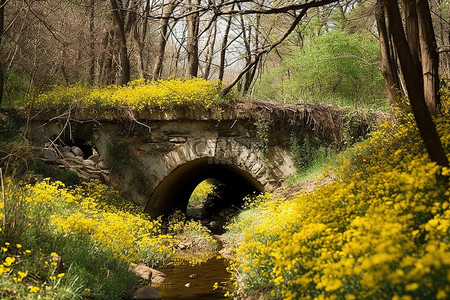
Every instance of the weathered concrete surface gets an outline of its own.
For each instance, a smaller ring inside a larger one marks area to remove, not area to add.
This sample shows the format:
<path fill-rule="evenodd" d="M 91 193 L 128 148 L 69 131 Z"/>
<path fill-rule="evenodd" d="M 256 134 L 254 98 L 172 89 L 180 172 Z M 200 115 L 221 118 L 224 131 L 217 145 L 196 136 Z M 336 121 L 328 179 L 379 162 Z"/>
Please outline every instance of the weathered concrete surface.
<path fill-rule="evenodd" d="M 144 207 L 146 211 L 155 216 L 169 211 L 175 208 L 185 209 L 190 195 L 197 184 L 203 180 L 212 177 L 221 180 L 232 187 L 231 191 L 237 193 L 271 191 L 279 185 L 283 179 L 295 172 L 291 150 L 291 134 L 313 136 L 326 144 L 332 144 L 339 148 L 345 142 L 343 132 L 347 130 L 353 130 L 349 135 L 359 136 L 368 132 L 373 122 L 368 118 L 359 120 L 349 129 L 345 127 L 348 115 L 345 111 L 330 106 L 310 105 L 279 105 L 263 102 L 234 102 L 202 110 L 192 110 L 181 108 L 172 112 L 156 111 L 134 112 L 126 111 L 110 111 L 99 114 L 91 110 L 72 110 L 68 115 L 64 110 L 36 112 L 30 123 L 30 137 L 34 144 L 41 145 L 51 140 L 55 143 L 78 144 L 89 144 L 97 151 L 99 162 L 109 161 L 111 169 L 111 181 L 123 194 Z M 116 153 L 110 153 L 113 144 L 121 148 L 128 156 L 125 161 L 113 161 Z"/>

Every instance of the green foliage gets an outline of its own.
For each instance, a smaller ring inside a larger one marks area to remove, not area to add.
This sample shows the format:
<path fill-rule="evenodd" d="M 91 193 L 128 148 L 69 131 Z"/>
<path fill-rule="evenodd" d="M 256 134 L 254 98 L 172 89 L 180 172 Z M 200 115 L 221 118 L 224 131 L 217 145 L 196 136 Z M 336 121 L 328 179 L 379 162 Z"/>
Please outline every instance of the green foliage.
<path fill-rule="evenodd" d="M 268 145 L 269 143 L 270 131 L 270 127 L 269 122 L 262 120 L 258 120 L 254 125 L 256 126 L 258 139 L 261 139 L 262 143 L 262 151 L 261 156 L 265 157 L 267 150 Z"/>
<path fill-rule="evenodd" d="M 131 157 L 129 152 L 128 145 L 124 142 L 111 141 L 113 142 L 107 144 L 107 156 L 106 161 L 108 165 L 113 166 L 119 167 L 123 166 L 128 165 L 131 163 Z"/>
<path fill-rule="evenodd" d="M 68 212 L 77 210 L 76 203 L 64 201 L 67 194 L 41 184 L 40 186 L 30 193 L 29 186 L 13 184 L 7 179 L 6 186 L 6 192 L 7 200 L 2 211 L 6 221 L 0 234 L 0 244 L 3 245 L 2 258 L 15 257 L 15 262 L 10 266 L 10 271 L 4 273 L 0 278 L 0 287 L 8 287 L 0 292 L 3 298 L 8 296 L 14 299 L 36 299 L 40 297 L 44 299 L 80 299 L 89 296 L 106 299 L 119 299 L 122 293 L 136 282 L 136 276 L 128 272 L 128 265 L 114 256 L 112 252 L 97 245 L 89 235 L 68 234 L 57 230 L 57 226 L 51 222 L 56 215 L 63 215 Z M 13 280 L 19 271 L 26 273 L 26 277 L 21 281 Z M 36 287 L 32 291 L 31 286 Z M 51 203 L 47 202 L 52 199 Z"/>
<path fill-rule="evenodd" d="M 21 99 L 25 98 L 28 92 L 29 83 L 26 77 L 12 69 L 7 69 L 5 73 L 5 81 L 4 92 L 2 102 L 2 106 L 11 106 L 17 101 Z"/>
<path fill-rule="evenodd" d="M 7 111 L 4 115 L 0 115 L 0 167 L 2 167 L 5 174 L 19 177 L 25 174 L 36 161 L 34 152 L 29 143 L 20 136 L 24 124 L 22 120 L 12 112 Z"/>
<path fill-rule="evenodd" d="M 77 173 L 73 171 L 69 170 L 64 170 L 60 178 L 55 178 L 55 180 L 59 180 L 67 186 L 72 186 L 77 185 L 81 183 L 80 179 Z"/>
<path fill-rule="evenodd" d="M 81 183 L 80 179 L 77 173 L 73 171 L 60 168 L 46 164 L 45 162 L 37 158 L 29 167 L 28 171 L 32 177 L 36 177 L 40 179 L 48 178 L 54 181 L 60 181 L 67 186 L 73 186 Z"/>
<path fill-rule="evenodd" d="M 375 108 L 385 108 L 387 104 L 385 98 L 383 78 L 378 68 L 379 60 L 379 47 L 377 41 L 357 34 L 349 34 L 338 30 L 334 30 L 315 37 L 311 37 L 310 43 L 301 49 L 292 49 L 293 56 L 283 61 L 282 66 L 267 71 L 257 83 L 255 97 L 264 98 L 287 102 L 306 102 L 338 104 L 336 105 Z"/>
<path fill-rule="evenodd" d="M 314 155 L 317 151 L 320 146 L 315 140 L 315 139 L 308 136 L 302 136 L 298 137 L 293 133 L 291 136 L 291 150 L 293 154 L 293 158 L 294 164 L 298 171 L 306 169 L 311 165 L 314 160 Z"/>
<path fill-rule="evenodd" d="M 18 183 L 8 178 L 5 181 L 5 203 L 0 202 L 0 220 L 4 217 L 0 230 L 0 294 L 1 298 L 28 299 L 79 299 L 84 298 L 107 299 L 122 299 L 137 284 L 138 278 L 127 270 L 130 262 L 144 262 L 150 265 L 161 265 L 173 262 L 178 257 L 174 246 L 184 241 L 192 244 L 179 259 L 197 262 L 208 259 L 216 251 L 217 243 L 211 236 L 209 231 L 198 222 L 188 220 L 182 215 L 175 216 L 167 223 L 163 223 L 161 219 L 151 219 L 137 207 L 121 198 L 118 192 L 96 181 L 86 182 L 79 186 L 68 189 L 60 182 L 39 181 L 33 184 Z M 200 252 L 206 255 L 192 260 Z"/>
<path fill-rule="evenodd" d="M 352 147 L 331 171 L 337 181 L 317 188 L 314 192 L 298 194 L 293 200 L 278 199 L 268 195 L 265 200 L 239 216 L 231 226 L 235 233 L 242 233 L 238 246 L 234 277 L 237 287 L 236 296 L 241 296 L 264 287 L 270 287 L 270 299 L 447 299 L 450 294 L 450 206 L 449 168 L 438 166 L 430 161 L 411 113 L 402 112 L 397 114 L 397 122 L 385 124 L 367 140 Z M 444 148 L 449 154 L 450 144 L 449 97 L 443 97 L 442 114 L 435 120 Z"/>
<path fill-rule="evenodd" d="M 294 164 L 297 170 L 296 174 L 286 179 L 287 184 L 294 184 L 311 176 L 317 175 L 326 168 L 326 164 L 328 164 L 332 158 L 336 157 L 336 150 L 328 146 L 325 146 L 314 138 L 309 136 L 299 136 L 293 133 L 291 136 L 291 150 L 293 154 L 293 158 Z"/>

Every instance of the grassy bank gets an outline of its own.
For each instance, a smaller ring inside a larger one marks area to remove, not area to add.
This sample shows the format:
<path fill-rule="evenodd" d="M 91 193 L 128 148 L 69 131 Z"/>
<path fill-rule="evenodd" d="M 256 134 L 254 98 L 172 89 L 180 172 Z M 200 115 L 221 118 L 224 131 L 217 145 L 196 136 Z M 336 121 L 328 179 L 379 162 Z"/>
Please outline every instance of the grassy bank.
<path fill-rule="evenodd" d="M 450 188 L 448 178 L 450 170 L 430 162 L 411 114 L 399 111 L 396 124 L 386 123 L 366 141 L 353 147 L 340 156 L 338 166 L 330 171 L 336 181 L 318 188 L 310 194 L 303 193 L 291 200 L 277 199 L 269 195 L 261 196 L 235 219 L 228 233 L 238 240 L 234 265 L 235 296 L 242 296 L 263 290 L 268 299 L 448 299 L 450 292 L 450 216 L 449 202 Z M 435 121 L 446 152 L 450 153 L 450 117 L 447 98 L 442 113 Z"/>
<path fill-rule="evenodd" d="M 0 274 L 0 295 L 2 299 L 75 299 L 79 298 L 118 299 L 132 296 L 131 292 L 138 283 L 138 278 L 127 270 L 130 262 L 141 263 L 158 267 L 179 259 L 175 245 L 181 240 L 187 237 L 194 237 L 202 243 L 194 250 L 213 254 L 215 243 L 208 231 L 198 223 L 176 216 L 165 222 L 160 219 L 151 219 L 135 207 L 123 200 L 116 191 L 97 182 L 89 182 L 75 188 L 66 188 L 62 183 L 45 180 L 33 183 L 19 182 L 7 179 L 4 187 L 5 197 L 1 207 L 3 221 L 0 234 L 0 244 L 2 248 Z M 183 260 L 189 260 L 189 256 L 183 255 Z"/>

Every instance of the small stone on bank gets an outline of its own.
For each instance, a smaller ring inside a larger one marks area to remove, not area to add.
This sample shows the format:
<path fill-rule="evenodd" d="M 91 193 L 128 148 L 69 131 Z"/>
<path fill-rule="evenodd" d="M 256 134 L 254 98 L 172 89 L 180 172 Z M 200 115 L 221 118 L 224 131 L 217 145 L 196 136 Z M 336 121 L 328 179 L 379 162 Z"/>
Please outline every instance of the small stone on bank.
<path fill-rule="evenodd" d="M 44 157 L 50 161 L 52 161 L 52 162 L 56 161 L 57 157 L 57 156 L 56 152 L 52 149 L 47 148 L 45 149 L 44 149 L 43 153 Z"/>
<path fill-rule="evenodd" d="M 100 161 L 98 164 L 98 167 L 103 170 L 107 170 L 108 168 L 108 167 L 104 161 Z"/>
<path fill-rule="evenodd" d="M 62 155 L 66 158 L 75 158 L 75 155 L 71 152 L 63 152 Z"/>
<path fill-rule="evenodd" d="M 98 154 L 94 154 L 92 155 L 87 159 L 90 160 L 96 163 L 97 165 L 100 161 L 100 158 Z"/>
<path fill-rule="evenodd" d="M 76 156 L 81 156 L 83 155 L 83 151 L 78 147 L 77 146 L 73 146 L 72 145 L 71 150 Z"/>
<path fill-rule="evenodd" d="M 70 152 L 71 151 L 71 147 L 69 146 L 65 146 L 62 148 L 62 152 Z"/>
<path fill-rule="evenodd" d="M 83 161 L 83 164 L 86 166 L 92 166 L 92 167 L 96 166 L 96 163 L 94 161 L 87 159 Z"/>

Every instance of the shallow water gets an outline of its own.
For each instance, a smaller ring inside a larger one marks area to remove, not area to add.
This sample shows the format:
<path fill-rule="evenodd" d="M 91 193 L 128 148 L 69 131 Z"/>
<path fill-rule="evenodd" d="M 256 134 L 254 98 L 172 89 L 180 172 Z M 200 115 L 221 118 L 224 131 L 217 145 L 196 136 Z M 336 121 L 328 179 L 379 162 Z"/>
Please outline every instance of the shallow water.
<path fill-rule="evenodd" d="M 163 272 L 167 275 L 165 282 L 160 286 L 156 287 L 161 296 L 164 300 L 187 299 L 226 299 L 223 295 L 227 292 L 225 288 L 230 278 L 230 274 L 226 270 L 227 261 L 222 258 L 218 258 L 214 257 L 203 263 L 195 266 L 185 265 L 178 266 L 161 270 Z M 213 286 L 216 281 L 218 284 L 218 288 L 214 290 Z M 186 286 L 188 283 L 189 287 Z"/>

